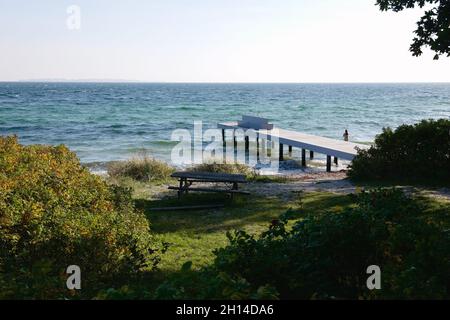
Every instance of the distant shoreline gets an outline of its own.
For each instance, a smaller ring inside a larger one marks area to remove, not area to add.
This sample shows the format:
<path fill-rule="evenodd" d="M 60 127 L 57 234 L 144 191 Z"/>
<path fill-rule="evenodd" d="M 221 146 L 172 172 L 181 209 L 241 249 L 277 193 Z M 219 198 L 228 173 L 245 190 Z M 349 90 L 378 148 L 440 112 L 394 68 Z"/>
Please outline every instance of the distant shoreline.
<path fill-rule="evenodd" d="M 153 81 L 137 80 L 115 79 L 22 79 L 20 80 L 0 80 L 0 83 L 81 83 L 94 83 L 98 84 L 101 83 L 114 83 L 118 84 L 122 83 L 127 84 L 131 83 L 142 84 L 164 84 L 168 85 L 173 84 L 177 85 L 182 84 L 204 84 L 215 85 L 213 84 L 222 85 L 232 84 L 241 85 L 239 84 L 249 85 L 253 84 L 258 85 L 264 84 L 271 85 L 275 85 L 279 84 L 282 85 L 291 84 L 295 85 L 320 84 L 330 85 L 337 84 L 364 84 L 368 85 L 373 84 L 373 85 L 382 84 L 388 85 L 417 84 L 419 85 L 424 84 L 450 84 L 450 81 L 446 82 L 427 81 L 419 82 L 402 82 L 380 81 L 370 81 L 332 82 L 311 81 L 299 82 L 224 82 L 216 81 L 218 82 L 190 81 L 185 82 L 183 81 Z"/>

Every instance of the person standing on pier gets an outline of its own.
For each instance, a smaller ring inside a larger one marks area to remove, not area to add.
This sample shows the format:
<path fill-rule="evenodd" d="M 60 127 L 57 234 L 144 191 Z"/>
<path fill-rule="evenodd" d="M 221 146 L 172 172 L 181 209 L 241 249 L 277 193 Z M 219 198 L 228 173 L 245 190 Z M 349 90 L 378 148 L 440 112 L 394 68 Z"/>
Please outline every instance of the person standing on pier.
<path fill-rule="evenodd" d="M 343 135 L 344 139 L 344 141 L 349 141 L 349 134 L 347 129 L 345 129 L 345 131 Z"/>

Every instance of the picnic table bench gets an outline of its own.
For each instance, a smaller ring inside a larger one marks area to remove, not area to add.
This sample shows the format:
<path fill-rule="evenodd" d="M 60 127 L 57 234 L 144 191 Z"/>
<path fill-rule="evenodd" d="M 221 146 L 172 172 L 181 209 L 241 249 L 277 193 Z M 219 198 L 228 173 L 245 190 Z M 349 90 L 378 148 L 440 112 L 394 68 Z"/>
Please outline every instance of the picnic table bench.
<path fill-rule="evenodd" d="M 169 186 L 169 189 L 178 191 L 178 197 L 181 198 L 182 194 L 186 194 L 190 191 L 206 192 L 225 193 L 230 194 L 232 199 L 234 194 L 243 194 L 247 195 L 250 194 L 249 192 L 238 190 L 239 183 L 246 183 L 247 181 L 245 175 L 235 174 L 216 173 L 204 172 L 175 172 L 170 177 L 177 178 L 179 182 L 179 186 Z M 199 187 L 192 187 L 193 183 L 197 182 L 203 182 L 220 183 L 231 184 L 231 188 L 221 189 L 217 188 Z"/>

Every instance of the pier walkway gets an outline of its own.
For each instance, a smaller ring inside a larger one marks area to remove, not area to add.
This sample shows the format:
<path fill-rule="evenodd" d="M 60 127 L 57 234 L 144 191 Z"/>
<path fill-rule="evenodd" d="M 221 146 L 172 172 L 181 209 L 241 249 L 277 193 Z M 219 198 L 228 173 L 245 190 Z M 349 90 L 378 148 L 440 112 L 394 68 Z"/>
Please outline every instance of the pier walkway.
<path fill-rule="evenodd" d="M 337 164 L 339 159 L 347 160 L 351 161 L 357 155 L 357 149 L 368 149 L 370 146 L 350 142 L 312 135 L 300 132 L 287 130 L 275 127 L 268 123 L 268 119 L 244 116 L 242 121 L 226 122 L 218 124 L 218 128 L 221 128 L 223 132 L 223 137 L 225 137 L 224 130 L 229 129 L 254 129 L 261 139 L 273 140 L 272 137 L 278 139 L 279 145 L 280 160 L 283 160 L 284 145 L 288 146 L 290 154 L 293 147 L 302 148 L 302 165 L 306 167 L 306 151 L 309 151 L 310 160 L 314 157 L 314 152 L 327 155 L 327 171 L 331 171 L 331 157 L 334 157 L 334 163 Z"/>

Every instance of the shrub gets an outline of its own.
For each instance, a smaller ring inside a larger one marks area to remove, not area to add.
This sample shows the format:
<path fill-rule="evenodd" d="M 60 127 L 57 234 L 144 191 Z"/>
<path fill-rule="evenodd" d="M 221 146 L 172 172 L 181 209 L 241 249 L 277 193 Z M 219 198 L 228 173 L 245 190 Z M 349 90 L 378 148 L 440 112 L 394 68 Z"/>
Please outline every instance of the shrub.
<path fill-rule="evenodd" d="M 227 164 L 207 163 L 192 166 L 189 170 L 196 172 L 206 172 L 219 173 L 236 174 L 240 174 L 245 175 L 248 180 L 253 182 L 264 183 L 285 183 L 289 181 L 289 177 L 278 175 L 262 175 L 256 170 L 244 164 Z"/>
<path fill-rule="evenodd" d="M 143 182 L 163 182 L 170 179 L 170 175 L 174 172 L 173 168 L 164 162 L 151 158 L 145 155 L 140 156 L 126 161 L 111 162 L 108 166 L 108 172 L 109 176 L 114 178 L 127 177 Z"/>
<path fill-rule="evenodd" d="M 179 272 L 173 275 L 159 286 L 154 293 L 153 298 L 160 299 L 231 299 L 235 300 L 248 299 L 257 299 L 272 300 L 277 299 L 277 291 L 272 287 L 267 285 L 263 285 L 257 288 L 253 288 L 248 281 L 240 277 L 233 277 L 223 272 L 216 272 L 216 270 L 208 268 L 198 271 L 191 270 L 191 262 L 186 262 Z"/>
<path fill-rule="evenodd" d="M 190 170 L 196 172 L 208 172 L 217 173 L 238 174 L 242 174 L 248 177 L 252 177 L 256 174 L 254 170 L 247 166 L 243 164 L 227 164 L 207 163 L 196 165 L 189 169 Z"/>
<path fill-rule="evenodd" d="M 130 191 L 117 187 L 110 187 L 101 178 L 89 173 L 87 169 L 83 168 L 74 154 L 63 146 L 21 146 L 15 137 L 0 137 L 0 288 L 0 298 L 44 298 L 89 297 L 98 290 L 134 277 L 142 270 L 150 270 L 155 267 L 159 259 L 156 251 L 158 247 L 150 235 L 148 222 L 143 214 L 135 211 L 131 200 Z M 65 269 L 70 265 L 80 265 L 82 276 L 82 290 L 74 292 L 67 290 Z"/>
<path fill-rule="evenodd" d="M 394 131 L 386 127 L 381 134 L 376 137 L 374 146 L 367 150 L 359 150 L 349 169 L 348 175 L 352 180 L 379 181 L 394 181 L 410 183 L 441 184 L 450 185 L 450 120 L 426 120 L 414 125 L 402 125 Z"/>
<path fill-rule="evenodd" d="M 309 215 L 289 229 L 287 225 L 290 212 L 273 221 L 269 229 L 257 238 L 242 231 L 227 234 L 231 245 L 217 250 L 214 266 L 218 273 L 224 273 L 231 277 L 244 278 L 254 288 L 267 285 L 276 289 L 282 299 L 325 299 L 336 298 L 341 299 L 406 298 L 450 298 L 450 237 L 444 226 L 449 224 L 449 212 L 434 220 L 417 201 L 406 197 L 401 190 L 381 190 L 356 195 L 357 206 L 348 208 L 339 213 L 333 212 L 317 215 Z M 367 275 L 366 270 L 369 265 L 379 265 L 382 271 L 382 290 L 369 291 L 366 286 Z"/>

